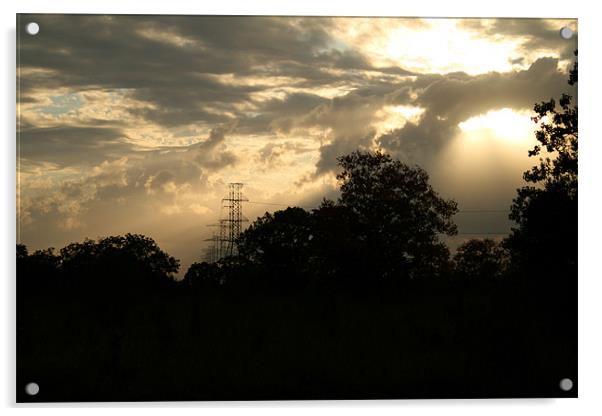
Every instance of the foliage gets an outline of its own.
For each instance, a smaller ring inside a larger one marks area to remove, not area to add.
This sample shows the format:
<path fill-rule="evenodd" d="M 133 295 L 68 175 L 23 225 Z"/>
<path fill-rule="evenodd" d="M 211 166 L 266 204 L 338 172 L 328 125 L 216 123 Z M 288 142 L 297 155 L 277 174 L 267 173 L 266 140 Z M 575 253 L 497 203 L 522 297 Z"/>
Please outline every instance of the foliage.
<path fill-rule="evenodd" d="M 35 379 L 45 386 L 35 400 L 192 400 L 356 398 L 360 391 L 365 398 L 384 399 L 403 393 L 408 397 L 425 398 L 425 380 L 429 381 L 428 394 L 441 397 L 477 397 L 558 396 L 557 377 L 577 377 L 576 259 L 577 249 L 577 107 L 564 95 L 557 110 L 554 101 L 536 105 L 539 145 L 529 153 L 534 157 L 545 150 L 556 157 L 544 158 L 524 176 L 530 185 L 519 189 L 510 214 L 518 225 L 501 245 L 490 239 L 468 241 L 458 248 L 452 262 L 440 236 L 457 232 L 451 217 L 457 212 L 456 202 L 442 199 L 431 187 L 425 170 L 405 165 L 380 152 L 355 152 L 339 159 L 341 195 L 337 201 L 327 200 L 310 212 L 296 206 L 261 216 L 240 236 L 239 255 L 191 265 L 180 286 L 173 283 L 180 262 L 161 250 L 152 239 L 135 233 L 73 243 L 56 252 L 53 248 L 31 252 L 17 244 L 17 386 Z M 19 388 L 17 400 L 33 400 Z M 576 63 L 569 84 L 577 83 Z M 456 279 L 428 279 L 455 274 Z M 516 267 L 506 274 L 507 261 Z M 561 279 L 571 284 L 553 285 Z M 305 290 L 317 287 L 337 290 Z"/>
<path fill-rule="evenodd" d="M 370 262 L 380 276 L 386 277 L 393 274 L 401 274 L 411 278 L 421 276 L 428 276 L 439 273 L 446 265 L 449 254 L 447 248 L 439 239 L 440 234 L 453 235 L 458 231 L 452 219 L 457 210 L 456 201 L 442 199 L 431 187 L 428 174 L 418 166 L 411 167 L 380 152 L 363 152 L 357 151 L 338 159 L 342 171 L 337 177 L 341 184 L 341 194 L 339 204 L 350 209 L 357 217 L 358 223 L 365 233 L 364 237 L 369 250 Z"/>
<path fill-rule="evenodd" d="M 555 155 L 553 159 L 548 156 L 544 158 L 540 156 L 539 165 L 524 173 L 524 179 L 529 182 L 543 184 L 545 189 L 560 188 L 570 196 L 576 198 L 577 194 L 578 154 L 578 106 L 572 103 L 572 96 L 563 93 L 559 101 L 558 110 L 554 99 L 534 105 L 536 116 L 532 118 L 534 122 L 539 124 L 539 129 L 535 135 L 539 143 L 529 152 L 529 156 L 538 156 L 544 149 L 549 153 Z M 577 64 L 576 60 L 569 74 L 569 86 L 577 85 Z"/>
<path fill-rule="evenodd" d="M 577 263 L 577 215 L 578 175 L 578 108 L 571 95 L 563 94 L 559 101 L 559 108 L 554 99 L 534 105 L 536 116 L 532 118 L 539 126 L 536 136 L 539 143 L 529 153 L 530 157 L 540 155 L 544 150 L 548 153 L 546 157 L 540 157 L 538 164 L 524 174 L 524 179 L 533 184 L 519 189 L 511 207 L 510 218 L 518 225 L 504 243 L 511 253 L 514 265 L 520 268 L 530 267 L 575 268 Z M 569 85 L 573 86 L 577 85 L 577 61 L 569 73 Z M 543 263 L 539 260 L 545 256 L 554 259 L 554 263 Z"/>
<path fill-rule="evenodd" d="M 577 178 L 577 108 L 570 95 L 563 94 L 557 107 L 555 99 L 535 105 L 538 145 L 528 152 L 530 156 L 540 156 L 539 163 L 523 175 L 529 185 L 519 189 L 512 205 L 510 218 L 518 224 L 501 246 L 489 239 L 468 241 L 459 248 L 451 262 L 448 247 L 440 240 L 441 235 L 454 235 L 458 231 L 452 217 L 458 212 L 456 201 L 443 199 L 431 186 L 427 172 L 417 166 L 409 166 L 379 151 L 356 151 L 338 158 L 340 197 L 335 201 L 325 199 L 318 208 L 310 211 L 295 206 L 261 216 L 237 240 L 239 254 L 213 263 L 193 263 L 184 277 L 184 283 L 191 288 L 252 287 L 298 287 L 311 285 L 328 286 L 333 283 L 342 287 L 365 287 L 375 282 L 390 282 L 447 275 L 455 268 L 455 275 L 471 279 L 500 276 L 509 262 L 518 270 L 540 267 L 539 259 L 550 255 L 555 261 L 542 266 L 562 270 L 576 266 Z M 180 262 L 163 252 L 152 239 L 141 235 L 127 234 L 69 244 L 56 255 L 53 249 L 41 250 L 29 254 L 25 246 L 17 245 L 17 258 L 20 274 L 30 276 L 61 276 L 65 284 L 91 288 L 111 285 L 127 288 L 162 285 L 173 281 Z M 569 74 L 569 85 L 577 84 L 577 62 Z"/>
<path fill-rule="evenodd" d="M 293 268 L 300 267 L 308 255 L 308 246 L 312 239 L 311 214 L 302 208 L 295 207 L 278 211 L 273 214 L 267 213 L 255 221 L 241 236 L 238 245 L 240 254 L 251 261 L 261 263 L 265 263 L 275 266 L 289 266 Z"/>
<path fill-rule="evenodd" d="M 139 234 L 127 234 L 123 236 L 113 236 L 102 238 L 97 241 L 88 239 L 80 243 L 72 243 L 61 249 L 57 256 L 53 249 L 39 250 L 28 256 L 26 246 L 16 248 L 19 258 L 17 266 L 19 274 L 25 281 L 36 281 L 44 276 L 53 275 L 59 277 L 62 285 L 92 289 L 105 288 L 123 290 L 129 289 L 140 290 L 145 288 L 164 285 L 172 282 L 179 267 L 179 261 L 162 251 L 153 239 Z"/>
<path fill-rule="evenodd" d="M 238 242 L 240 255 L 250 261 L 263 266 L 267 273 L 285 274 L 287 279 L 304 278 L 308 281 L 312 278 L 333 279 L 350 284 L 379 279 L 391 280 L 438 274 L 449 264 L 449 251 L 439 239 L 440 234 L 453 235 L 457 229 L 451 218 L 457 211 L 456 202 L 442 199 L 430 186 L 427 173 L 419 167 L 410 167 L 380 152 L 358 152 L 338 158 L 342 171 L 337 177 L 341 184 L 341 196 L 337 202 L 324 200 L 320 207 L 310 212 L 300 208 L 291 208 L 262 216 L 243 233 Z"/>
<path fill-rule="evenodd" d="M 22 244 L 18 244 L 16 249 L 17 259 L 17 269 L 19 276 L 26 276 L 26 278 L 17 280 L 18 290 L 44 291 L 54 286 L 59 286 L 60 284 L 58 277 L 58 270 L 60 263 L 60 256 L 55 255 L 54 248 L 39 250 L 29 253 L 26 246 Z"/>
<path fill-rule="evenodd" d="M 203 262 L 199 263 L 195 263 L 191 264 L 184 277 L 184 281 L 185 285 L 194 289 L 202 289 L 218 287 L 224 283 L 219 269 L 214 263 Z"/>
<path fill-rule="evenodd" d="M 460 246 L 454 256 L 455 273 L 457 277 L 464 279 L 483 279 L 500 277 L 505 269 L 506 255 L 505 251 L 498 243 L 491 239 L 471 239 Z"/>
<path fill-rule="evenodd" d="M 403 229 L 404 235 L 411 231 L 413 240 L 434 240 L 437 234 L 455 235 L 457 228 L 451 219 L 457 211 L 457 205 L 454 201 L 442 199 L 430 186 L 428 173 L 418 166 L 410 167 L 380 151 L 372 152 L 356 151 L 338 159 L 342 172 L 336 175 L 341 184 L 340 204 L 350 208 L 359 216 L 359 220 L 379 226 L 375 231 L 384 232 L 392 239 L 402 239 L 396 232 Z"/>

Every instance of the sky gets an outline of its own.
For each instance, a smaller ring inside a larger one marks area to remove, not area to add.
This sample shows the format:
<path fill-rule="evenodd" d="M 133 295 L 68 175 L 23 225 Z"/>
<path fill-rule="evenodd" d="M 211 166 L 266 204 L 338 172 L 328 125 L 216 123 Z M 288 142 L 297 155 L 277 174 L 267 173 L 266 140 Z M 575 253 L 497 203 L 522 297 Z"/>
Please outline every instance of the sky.
<path fill-rule="evenodd" d="M 31 249 L 60 248 L 73 241 L 132 232 L 151 236 L 163 250 L 182 261 L 181 274 L 195 261 L 200 261 L 213 231 L 209 226 L 224 213 L 220 208 L 230 182 L 244 182 L 244 215 L 251 221 L 266 212 L 291 206 L 316 207 L 324 197 L 337 198 L 336 157 L 357 150 L 379 149 L 408 164 L 427 169 L 436 192 L 457 201 L 461 212 L 455 216 L 460 234 L 446 240 L 452 248 L 469 238 L 502 237 L 512 227 L 507 211 L 518 187 L 523 186 L 522 173 L 537 162 L 526 154 L 534 144 L 533 104 L 576 91 L 566 83 L 578 39 L 562 40 L 558 31 L 566 25 L 577 32 L 577 20 L 507 19 L 464 19 L 75 15 L 20 15 L 17 45 L 17 238 Z M 25 33 L 24 24 L 36 21 L 41 29 L 35 37 Z"/>

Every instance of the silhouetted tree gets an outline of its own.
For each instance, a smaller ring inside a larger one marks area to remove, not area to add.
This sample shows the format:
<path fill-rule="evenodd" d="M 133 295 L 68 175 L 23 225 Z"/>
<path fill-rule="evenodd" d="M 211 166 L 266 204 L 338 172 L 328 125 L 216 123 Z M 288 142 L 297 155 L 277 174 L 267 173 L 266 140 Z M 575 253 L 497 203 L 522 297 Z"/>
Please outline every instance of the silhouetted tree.
<path fill-rule="evenodd" d="M 529 152 L 529 156 L 537 156 L 545 150 L 548 154 L 539 159 L 539 164 L 524 174 L 524 179 L 533 184 L 519 189 L 511 208 L 510 218 L 518 224 L 504 243 L 510 253 L 514 276 L 518 277 L 521 290 L 517 291 L 523 298 L 520 307 L 525 311 L 520 318 L 538 330 L 540 335 L 534 335 L 542 345 L 562 344 L 562 350 L 571 352 L 565 359 L 565 365 L 575 371 L 577 354 L 577 314 L 578 194 L 578 109 L 571 96 L 563 94 L 559 101 L 560 107 L 552 100 L 535 105 L 536 116 L 532 119 L 540 124 L 535 136 L 540 144 Z M 569 85 L 575 86 L 577 82 L 577 65 L 576 61 L 569 75 Z"/>
<path fill-rule="evenodd" d="M 290 281 L 320 279 L 334 280 L 347 283 L 356 282 L 381 281 L 422 276 L 437 276 L 449 267 L 449 250 L 439 239 L 440 234 L 454 234 L 457 229 L 451 218 L 457 210 L 455 202 L 442 199 L 430 186 L 426 172 L 418 167 L 411 168 L 379 152 L 357 152 L 338 158 L 342 171 L 337 177 L 341 184 L 341 196 L 337 202 L 326 200 L 311 213 L 301 208 L 288 208 L 259 218 L 242 234 L 238 242 L 240 255 L 254 264 L 262 264 L 267 273 L 277 274 Z"/>
<path fill-rule="evenodd" d="M 366 264 L 368 260 L 365 255 L 368 249 L 368 239 L 361 237 L 366 234 L 365 226 L 361 224 L 356 213 L 346 206 L 336 204 L 334 201 L 324 199 L 318 208 L 312 211 L 312 220 L 311 248 L 312 254 L 308 260 L 309 266 L 314 273 L 322 278 L 322 286 L 333 279 L 348 283 L 352 278 L 365 281 L 366 277 L 357 272 L 370 269 L 370 265 Z"/>
<path fill-rule="evenodd" d="M 68 245 L 60 250 L 61 263 L 60 267 L 62 272 L 67 276 L 73 285 L 95 288 L 130 289 L 139 290 L 168 284 L 173 281 L 179 267 L 179 261 L 162 251 L 153 239 L 142 235 L 134 234 L 127 234 L 123 236 L 113 236 L 102 238 L 97 241 L 87 240 L 81 243 L 73 243 Z"/>
<path fill-rule="evenodd" d="M 17 262 L 26 258 L 27 258 L 28 254 L 28 250 L 25 244 L 17 244 L 16 247 L 16 254 Z"/>
<path fill-rule="evenodd" d="M 380 152 L 365 152 L 357 151 L 338 159 L 342 172 L 336 175 L 341 184 L 341 196 L 338 203 L 355 213 L 363 231 L 358 237 L 365 240 L 372 267 L 380 277 L 401 276 L 412 277 L 437 275 L 448 266 L 449 254 L 447 246 L 438 239 L 441 234 L 454 235 L 458 230 L 452 219 L 457 210 L 456 201 L 442 199 L 430 186 L 428 174 L 418 166 L 410 167 Z"/>
<path fill-rule="evenodd" d="M 529 152 L 529 156 L 539 156 L 544 150 L 549 154 L 545 157 L 540 157 L 538 165 L 524 173 L 524 179 L 534 185 L 520 188 L 511 208 L 510 218 L 518 224 L 504 243 L 511 252 L 513 263 L 522 269 L 537 270 L 552 269 L 566 276 L 567 270 L 576 270 L 577 260 L 577 228 L 578 152 L 578 108 L 570 95 L 564 94 L 560 98 L 558 107 L 554 99 L 537 104 L 534 108 L 536 115 L 533 119 L 539 126 L 536 136 L 539 143 Z M 575 86 L 577 82 L 577 61 L 569 73 L 569 85 Z"/>
<path fill-rule="evenodd" d="M 64 282 L 60 278 L 59 272 L 60 260 L 60 256 L 56 255 L 53 248 L 37 250 L 29 254 L 26 246 L 22 244 L 17 244 L 16 252 L 17 256 L 17 284 L 18 290 L 29 291 L 44 291 L 53 288 L 58 288 L 62 286 Z"/>
<path fill-rule="evenodd" d="M 239 240 L 238 245 L 240 254 L 252 261 L 274 265 L 281 264 L 295 266 L 306 259 L 308 243 L 311 239 L 312 230 L 311 223 L 311 214 L 302 208 L 294 207 L 278 211 L 273 214 L 266 213 L 251 224 L 249 228 L 243 232 Z"/>
<path fill-rule="evenodd" d="M 506 254 L 504 249 L 495 241 L 491 239 L 471 239 L 460 246 L 453 258 L 455 267 L 455 272 L 456 276 L 462 279 L 487 279 L 500 277 L 503 273 L 506 262 Z"/>
<path fill-rule="evenodd" d="M 184 277 L 184 283 L 189 287 L 196 289 L 202 289 L 213 288 L 221 286 L 224 282 L 222 274 L 216 263 L 200 262 L 202 263 L 195 263 L 191 264 Z"/>

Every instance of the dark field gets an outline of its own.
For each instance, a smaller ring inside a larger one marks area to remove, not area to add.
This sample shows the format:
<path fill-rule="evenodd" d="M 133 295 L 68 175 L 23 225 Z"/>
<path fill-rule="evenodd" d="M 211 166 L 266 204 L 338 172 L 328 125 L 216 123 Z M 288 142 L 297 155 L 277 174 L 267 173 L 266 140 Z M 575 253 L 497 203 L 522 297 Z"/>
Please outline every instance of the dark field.
<path fill-rule="evenodd" d="M 18 386 L 34 380 L 40 385 L 40 393 L 33 398 L 18 390 L 18 401 L 108 401 L 328 399 L 519 397 L 577 397 L 577 388 L 563 393 L 557 385 L 564 376 L 577 380 L 576 308 L 558 299 L 573 299 L 565 290 L 562 297 L 533 301 L 526 286 L 510 281 L 483 284 L 433 283 L 410 284 L 385 291 L 318 292 L 257 294 L 215 290 L 198 293 L 181 286 L 147 293 L 112 294 L 106 291 L 68 294 L 41 292 L 18 299 Z"/>

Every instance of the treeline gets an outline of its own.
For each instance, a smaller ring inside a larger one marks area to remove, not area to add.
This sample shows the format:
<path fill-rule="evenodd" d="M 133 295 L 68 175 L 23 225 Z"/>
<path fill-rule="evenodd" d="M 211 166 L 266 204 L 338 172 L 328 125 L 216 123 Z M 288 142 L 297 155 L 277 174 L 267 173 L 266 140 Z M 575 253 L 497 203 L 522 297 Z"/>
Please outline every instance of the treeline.
<path fill-rule="evenodd" d="M 340 197 L 335 201 L 325 199 L 319 207 L 310 211 L 295 206 L 259 217 L 237 240 L 238 254 L 213 263 L 195 263 L 185 272 L 184 285 L 195 288 L 305 287 L 336 286 L 358 287 L 430 279 L 495 279 L 505 275 L 520 275 L 533 282 L 540 274 L 571 275 L 577 264 L 577 176 L 578 145 L 577 106 L 572 103 L 572 97 L 564 94 L 557 105 L 555 99 L 535 105 L 538 145 L 528 152 L 535 157 L 545 150 L 554 157 L 540 158 L 539 163 L 524 174 L 524 179 L 532 184 L 519 189 L 511 207 L 510 217 L 516 224 L 510 235 L 499 243 L 489 239 L 468 241 L 459 247 L 453 258 L 440 237 L 458 232 L 452 218 L 458 211 L 456 201 L 442 199 L 431 186 L 427 172 L 417 166 L 408 166 L 380 152 L 357 151 L 339 158 Z M 51 249 L 39 250 L 29 255 L 25 246 L 17 245 L 19 284 L 46 289 L 54 284 L 66 287 L 107 286 L 143 288 L 169 285 L 178 271 L 180 262 L 159 249 L 153 240 L 145 236 L 128 234 L 70 244 L 56 253 Z M 569 85 L 577 83 L 577 62 L 569 74 Z"/>
<path fill-rule="evenodd" d="M 179 267 L 179 261 L 162 251 L 153 239 L 142 235 L 128 234 L 124 236 L 114 236 L 102 238 L 97 241 L 88 239 L 80 243 L 71 243 L 57 252 L 52 248 L 29 253 L 25 245 L 17 244 L 17 255 L 18 291 L 47 293 L 55 289 L 59 291 L 87 292 L 110 291 L 114 293 L 134 290 L 140 292 L 151 290 L 163 290 L 176 285 L 175 276 Z"/>
<path fill-rule="evenodd" d="M 505 240 L 469 240 L 452 255 L 440 238 L 457 233 L 453 218 L 458 208 L 454 201 L 441 198 L 429 183 L 427 172 L 416 166 L 408 166 L 380 152 L 355 152 L 339 158 L 340 199 L 324 201 L 311 212 L 294 206 L 257 219 L 238 239 L 238 254 L 213 263 L 194 263 L 181 280 L 175 280 L 180 264 L 146 236 L 129 234 L 71 244 L 59 250 L 40 250 L 29 253 L 24 245 L 17 245 L 17 397 L 19 401 L 195 400 L 516 397 L 577 397 L 577 108 L 566 94 L 557 103 L 553 100 L 535 105 L 538 145 L 529 152 L 533 157 L 544 151 L 552 152 L 523 176 L 529 185 L 518 190 L 509 214 L 516 226 Z M 22 387 L 33 380 L 41 386 L 38 396 L 27 396 Z M 559 391 L 559 380 L 568 377 L 576 383 L 570 392 Z M 576 63 L 568 81 L 573 86 L 577 81 Z"/>
<path fill-rule="evenodd" d="M 462 245 L 455 256 L 451 256 L 448 248 L 441 240 L 441 235 L 455 235 L 456 227 L 452 219 L 457 210 L 455 201 L 442 199 L 429 184 L 427 172 L 418 167 L 409 167 L 381 152 L 356 152 L 339 158 L 341 195 L 337 201 L 324 200 L 319 207 L 310 211 L 295 206 L 262 216 L 243 232 L 238 242 L 238 255 L 228 257 L 214 263 L 195 263 L 188 270 L 184 279 L 185 284 L 196 289 L 222 288 L 227 289 L 315 290 L 328 289 L 362 291 L 406 286 L 413 281 L 430 282 L 499 278 L 507 269 L 507 250 L 492 240 L 472 240 Z"/>
<path fill-rule="evenodd" d="M 181 281 L 176 280 L 179 261 L 162 251 L 152 239 L 141 235 L 114 236 L 70 244 L 56 252 L 52 249 L 38 250 L 30 254 L 24 245 L 17 245 L 17 263 L 20 289 L 45 292 L 55 288 L 62 291 L 141 291 L 178 289 L 240 291 L 258 290 L 271 291 L 334 290 L 377 290 L 405 286 L 414 281 L 425 283 L 499 279 L 509 272 L 509 250 L 491 239 L 469 241 L 460 246 L 453 258 L 440 236 L 456 234 L 456 227 L 451 218 L 458 210 L 455 201 L 442 199 L 429 185 L 427 172 L 418 167 L 409 167 L 385 154 L 358 151 L 340 158 L 341 197 L 337 201 L 325 200 L 311 212 L 295 206 L 260 217 L 243 232 L 237 244 L 238 254 L 212 263 L 193 263 Z"/>

